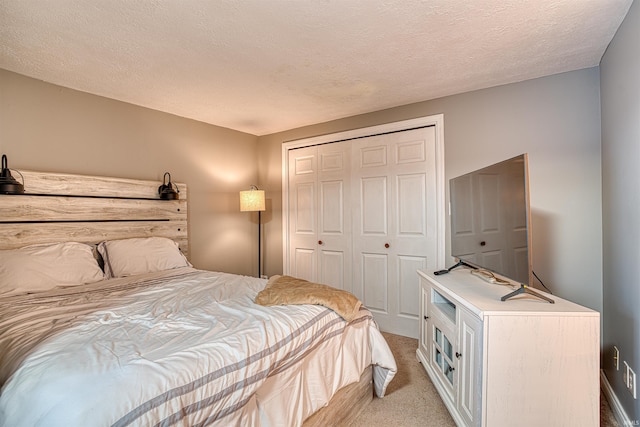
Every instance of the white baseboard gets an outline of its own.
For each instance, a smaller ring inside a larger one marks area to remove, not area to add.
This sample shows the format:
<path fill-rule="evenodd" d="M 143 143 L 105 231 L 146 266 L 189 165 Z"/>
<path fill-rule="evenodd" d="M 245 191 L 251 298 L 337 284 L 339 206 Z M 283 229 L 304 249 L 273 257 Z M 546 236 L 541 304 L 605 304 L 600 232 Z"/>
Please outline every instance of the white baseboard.
<path fill-rule="evenodd" d="M 621 405 L 619 401 L 605 375 L 603 369 L 600 372 L 600 378 L 601 388 L 607 399 L 609 403 L 612 410 L 614 416 L 620 425 L 625 426 L 633 426 L 638 424 L 633 424 Z"/>

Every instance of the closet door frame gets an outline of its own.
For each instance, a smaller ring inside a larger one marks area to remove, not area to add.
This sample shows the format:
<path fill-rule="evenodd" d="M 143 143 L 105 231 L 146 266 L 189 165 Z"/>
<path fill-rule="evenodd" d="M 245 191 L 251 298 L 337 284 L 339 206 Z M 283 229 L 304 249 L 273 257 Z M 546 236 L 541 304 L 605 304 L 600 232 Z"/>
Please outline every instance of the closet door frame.
<path fill-rule="evenodd" d="M 282 201 L 283 257 L 283 271 L 286 275 L 290 271 L 289 258 L 289 185 L 288 181 L 289 169 L 288 161 L 289 157 L 289 151 L 293 149 L 335 142 L 393 132 L 429 126 L 435 126 L 436 142 L 435 146 L 436 172 L 436 198 L 435 202 L 437 207 L 437 256 L 436 263 L 438 268 L 445 268 L 445 245 L 446 237 L 445 214 L 445 185 L 444 160 L 444 114 L 428 116 L 340 132 L 284 142 L 282 146 Z"/>

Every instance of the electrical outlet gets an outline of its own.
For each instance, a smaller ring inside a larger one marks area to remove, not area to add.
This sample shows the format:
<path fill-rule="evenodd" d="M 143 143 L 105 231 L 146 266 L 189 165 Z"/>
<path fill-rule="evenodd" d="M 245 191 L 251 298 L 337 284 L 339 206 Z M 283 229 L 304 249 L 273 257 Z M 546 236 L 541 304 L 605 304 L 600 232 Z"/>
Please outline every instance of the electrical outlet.
<path fill-rule="evenodd" d="M 619 351 L 617 347 L 615 345 L 613 348 L 613 358 L 614 364 L 616 371 L 619 370 Z"/>
<path fill-rule="evenodd" d="M 637 398 L 636 385 L 636 375 L 634 371 L 630 368 L 626 361 L 622 364 L 624 364 L 623 379 L 624 383 L 629 391 L 635 399 Z"/>
<path fill-rule="evenodd" d="M 628 388 L 628 373 L 629 367 L 625 360 L 623 363 L 624 367 L 623 368 L 623 382 Z"/>

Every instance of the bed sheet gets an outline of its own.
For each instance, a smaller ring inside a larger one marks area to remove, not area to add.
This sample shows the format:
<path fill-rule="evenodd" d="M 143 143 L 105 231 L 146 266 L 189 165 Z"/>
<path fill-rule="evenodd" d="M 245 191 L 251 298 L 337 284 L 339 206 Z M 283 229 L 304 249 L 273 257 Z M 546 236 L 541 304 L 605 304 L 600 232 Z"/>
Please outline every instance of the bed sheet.
<path fill-rule="evenodd" d="M 366 366 L 373 363 L 376 393 L 381 397 L 396 371 L 395 360 L 366 308 L 349 324 L 328 308 L 310 305 L 263 307 L 252 302 L 267 280 L 188 268 L 174 270 L 31 295 L 14 296 L 0 301 L 0 426 L 43 426 L 216 425 L 295 426 L 326 403 L 339 388 L 357 380 Z M 269 384 L 286 384 L 287 392 L 269 389 Z M 291 396 L 299 396 L 296 402 L 291 402 Z"/>

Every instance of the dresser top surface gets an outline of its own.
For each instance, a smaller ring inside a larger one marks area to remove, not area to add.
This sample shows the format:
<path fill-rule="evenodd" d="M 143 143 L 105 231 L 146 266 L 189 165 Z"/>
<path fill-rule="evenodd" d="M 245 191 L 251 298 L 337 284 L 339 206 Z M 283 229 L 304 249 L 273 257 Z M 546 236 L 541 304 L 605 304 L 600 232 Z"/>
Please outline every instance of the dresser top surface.
<path fill-rule="evenodd" d="M 418 274 L 431 282 L 448 297 L 456 299 L 463 305 L 480 317 L 490 314 L 495 315 L 521 315 L 525 312 L 538 315 L 599 316 L 599 312 L 536 289 L 535 291 L 555 301 L 553 304 L 529 294 L 523 294 L 517 295 L 505 301 L 501 301 L 501 297 L 510 293 L 517 289 L 520 285 L 516 284 L 509 286 L 489 283 L 472 274 L 469 268 L 458 268 L 446 274 L 437 276 L 430 272 L 418 270 Z"/>

